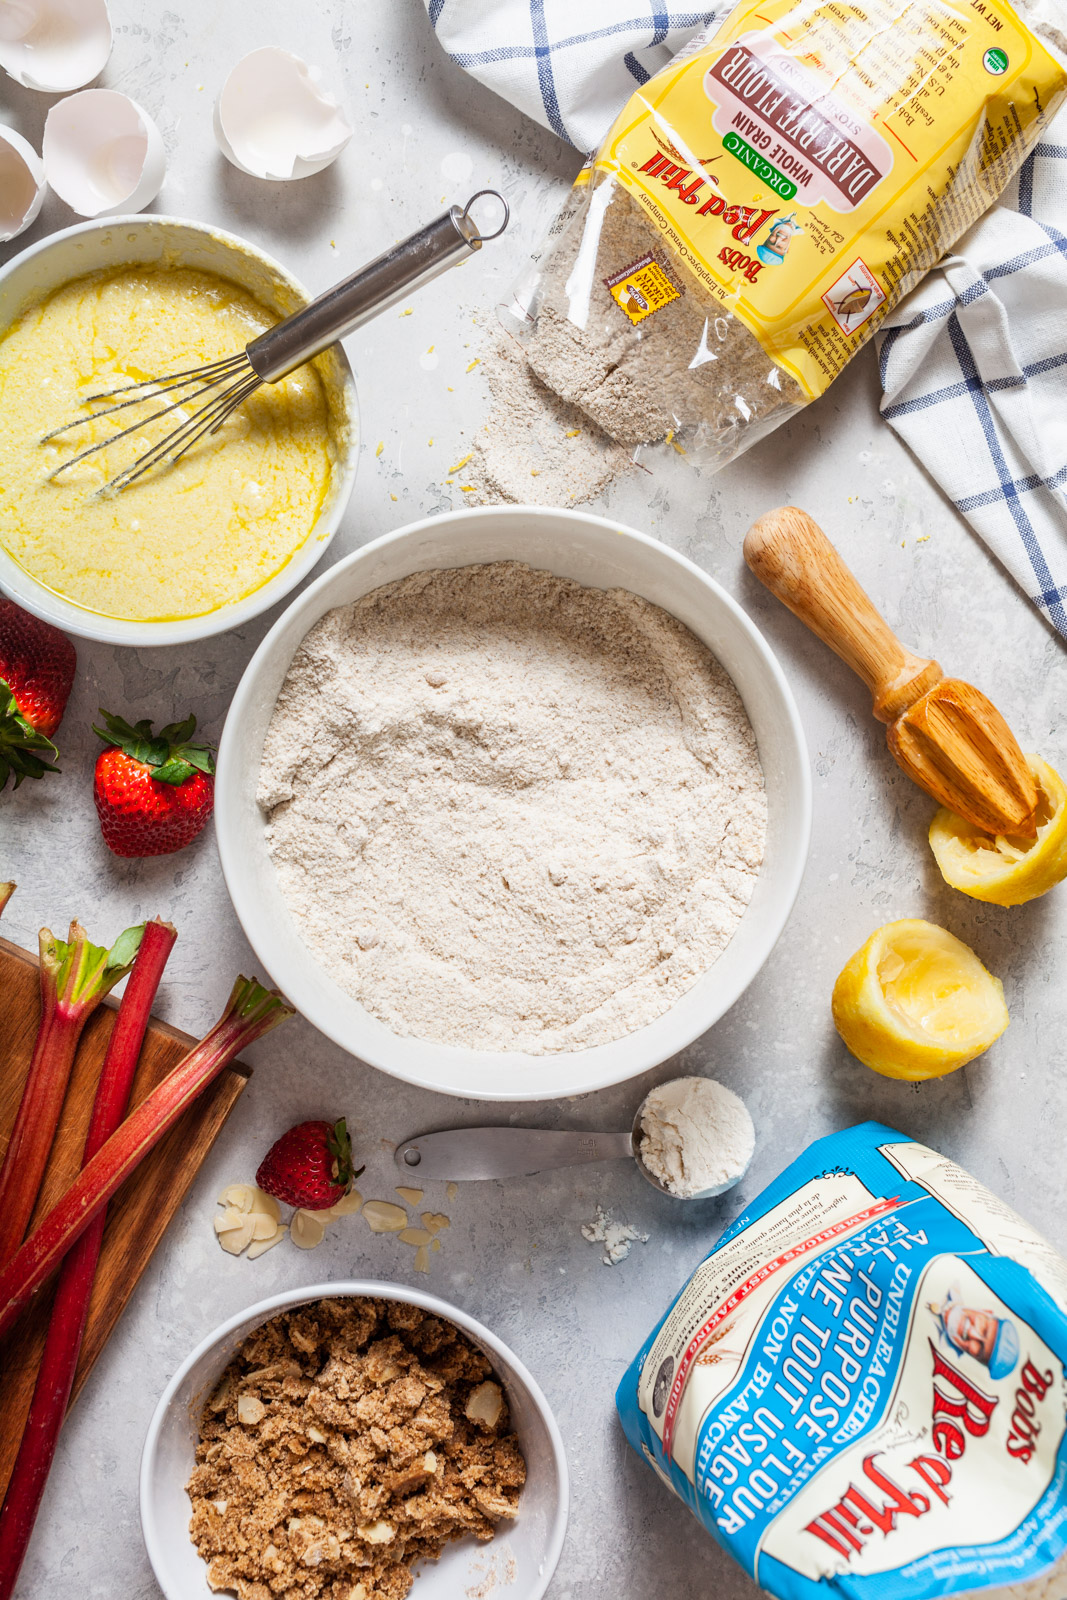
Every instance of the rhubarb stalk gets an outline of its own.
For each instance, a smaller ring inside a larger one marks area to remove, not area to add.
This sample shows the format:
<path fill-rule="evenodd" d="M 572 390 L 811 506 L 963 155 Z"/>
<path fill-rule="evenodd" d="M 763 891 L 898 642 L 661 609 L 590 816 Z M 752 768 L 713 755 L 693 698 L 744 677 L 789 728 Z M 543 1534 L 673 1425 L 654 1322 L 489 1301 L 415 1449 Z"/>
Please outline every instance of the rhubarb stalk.
<path fill-rule="evenodd" d="M 16 889 L 16 883 L 9 881 L 7 882 L 0 882 L 0 913 L 1 915 L 8 901 Z"/>
<path fill-rule="evenodd" d="M 287 1018 L 295 1009 L 276 991 L 267 991 L 256 979 L 238 978 L 222 1017 L 202 1042 L 140 1103 L 83 1168 L 78 1177 L 0 1273 L 0 1338 L 6 1333 L 56 1266 L 126 1179 L 192 1103 L 240 1052 Z"/>
<path fill-rule="evenodd" d="M 63 1262 L 28 1419 L 0 1513 L 0 1600 L 10 1600 L 37 1515 L 69 1399 L 81 1349 L 106 1218 L 106 1209 L 102 1207 Z M 99 1081 L 84 1149 L 83 1164 L 95 1154 L 120 1124 L 126 1108 L 159 982 L 177 935 L 171 923 L 148 921 L 113 1028 Z"/>
<path fill-rule="evenodd" d="M 0 1268 L 8 1263 L 23 1240 L 45 1171 L 82 1029 L 103 998 L 128 971 L 141 941 L 142 925 L 126 930 L 110 950 L 90 944 L 83 928 L 74 920 L 67 941 L 58 940 L 47 928 L 40 932 L 40 973 L 41 1017 L 31 1065 L 0 1173 Z"/>

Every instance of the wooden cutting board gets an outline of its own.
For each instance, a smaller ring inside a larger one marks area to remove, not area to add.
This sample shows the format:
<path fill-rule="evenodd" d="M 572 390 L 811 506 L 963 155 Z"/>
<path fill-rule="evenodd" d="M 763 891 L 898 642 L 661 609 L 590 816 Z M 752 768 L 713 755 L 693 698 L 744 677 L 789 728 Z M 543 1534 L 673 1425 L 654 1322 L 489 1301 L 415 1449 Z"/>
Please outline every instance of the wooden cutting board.
<path fill-rule="evenodd" d="M 220 1075 L 141 1165 L 112 1200 L 73 1394 L 76 1398 L 159 1241 L 248 1080 L 251 1070 L 237 1063 Z M 5 1148 L 16 1115 L 38 1028 L 39 998 L 37 960 L 0 937 L 0 1152 Z M 35 1217 L 50 1208 L 78 1172 L 96 1087 L 115 1013 L 115 1002 L 108 1000 L 94 1013 L 83 1034 Z M 0 1344 L 0 1498 L 5 1490 L 20 1442 L 44 1342 L 54 1285 L 44 1288 L 26 1316 Z M 189 1050 L 195 1039 L 154 1019 L 145 1039 L 131 1097 L 131 1106 L 140 1102 Z"/>

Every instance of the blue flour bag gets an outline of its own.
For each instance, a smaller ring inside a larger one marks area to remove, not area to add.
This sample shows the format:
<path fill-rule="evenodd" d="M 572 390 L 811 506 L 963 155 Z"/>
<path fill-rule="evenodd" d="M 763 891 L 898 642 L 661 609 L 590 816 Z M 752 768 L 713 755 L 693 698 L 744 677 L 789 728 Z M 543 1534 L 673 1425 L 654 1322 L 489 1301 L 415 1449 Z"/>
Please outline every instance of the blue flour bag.
<path fill-rule="evenodd" d="M 1067 1262 L 1034 1229 L 952 1161 L 880 1124 L 868 1123 L 814 1142 L 720 1238 L 643 1347 L 618 1387 L 617 1405 L 628 1441 L 760 1585 L 786 1600 L 914 1600 L 1018 1582 L 1044 1573 L 1067 1547 Z"/>

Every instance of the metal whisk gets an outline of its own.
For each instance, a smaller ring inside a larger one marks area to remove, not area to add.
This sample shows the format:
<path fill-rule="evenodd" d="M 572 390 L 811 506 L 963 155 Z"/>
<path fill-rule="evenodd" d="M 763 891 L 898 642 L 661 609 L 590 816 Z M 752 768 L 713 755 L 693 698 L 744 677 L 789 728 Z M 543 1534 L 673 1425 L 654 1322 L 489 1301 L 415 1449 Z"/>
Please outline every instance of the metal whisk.
<path fill-rule="evenodd" d="M 87 424 L 165 398 L 167 403 L 62 462 L 48 477 L 53 481 L 85 459 L 172 413 L 192 410 L 164 437 L 107 481 L 100 492 L 121 490 L 162 462 L 175 463 L 203 437 L 216 433 L 230 415 L 262 385 L 276 383 L 334 343 L 502 233 L 509 223 L 509 207 L 497 190 L 481 190 L 462 207 L 452 206 L 447 212 L 258 337 L 241 352 L 204 365 L 88 396 L 83 404 L 113 403 L 49 432 L 39 442 L 47 444 Z M 481 233 L 471 214 L 476 201 L 492 196 L 503 209 L 503 220 L 493 232 Z"/>

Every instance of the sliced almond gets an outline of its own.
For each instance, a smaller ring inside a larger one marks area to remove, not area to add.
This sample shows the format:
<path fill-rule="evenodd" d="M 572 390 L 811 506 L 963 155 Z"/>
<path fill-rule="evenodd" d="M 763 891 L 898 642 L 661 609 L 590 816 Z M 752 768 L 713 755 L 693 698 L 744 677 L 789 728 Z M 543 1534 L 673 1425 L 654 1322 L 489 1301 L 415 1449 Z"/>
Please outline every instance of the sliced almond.
<path fill-rule="evenodd" d="M 247 1252 L 248 1259 L 256 1259 L 279 1243 L 289 1231 L 286 1225 L 277 1225 L 274 1232 L 267 1238 L 255 1240 L 249 1245 Z"/>
<path fill-rule="evenodd" d="M 326 1435 L 322 1433 L 319 1429 L 312 1425 L 307 1427 L 306 1432 L 307 1437 L 316 1443 L 321 1444 L 326 1443 Z"/>
<path fill-rule="evenodd" d="M 416 1272 L 428 1273 L 430 1268 L 430 1257 L 428 1248 L 423 1244 L 416 1251 L 413 1265 Z"/>
<path fill-rule="evenodd" d="M 392 1495 L 405 1499 L 418 1489 L 424 1488 L 434 1475 L 436 1464 L 436 1458 L 431 1451 L 429 1456 L 433 1463 L 428 1469 L 425 1463 L 425 1458 L 413 1462 L 407 1467 L 401 1470 L 391 1482 L 390 1487 Z"/>
<path fill-rule="evenodd" d="M 503 1396 L 499 1385 L 494 1382 L 487 1380 L 476 1387 L 469 1395 L 465 1409 L 466 1418 L 488 1431 L 495 1429 L 503 1411 Z"/>
<path fill-rule="evenodd" d="M 508 1500 L 501 1491 L 479 1486 L 473 1487 L 472 1496 L 476 1504 L 486 1517 L 493 1521 L 514 1519 L 518 1512 L 517 1506 Z"/>
<path fill-rule="evenodd" d="M 398 1232 L 407 1227 L 409 1219 L 406 1209 L 392 1202 L 377 1200 L 369 1200 L 363 1207 L 362 1214 L 373 1232 Z"/>
<path fill-rule="evenodd" d="M 435 1474 L 437 1466 L 437 1455 L 431 1450 L 425 1453 L 422 1459 L 422 1469 L 429 1474 Z"/>
<path fill-rule="evenodd" d="M 273 1238 L 278 1228 L 278 1223 L 277 1219 L 267 1214 L 257 1211 L 250 1214 L 249 1219 L 252 1226 L 252 1241 L 261 1241 Z"/>
<path fill-rule="evenodd" d="M 220 1516 L 225 1515 L 229 1503 L 227 1499 L 219 1499 L 212 1502 L 215 1510 Z"/>
<path fill-rule="evenodd" d="M 352 1189 L 340 1200 L 330 1207 L 326 1214 L 333 1220 L 349 1215 L 358 1213 L 362 1207 L 363 1203 L 362 1195 L 357 1191 Z"/>
<path fill-rule="evenodd" d="M 247 1214 L 234 1207 L 228 1207 L 225 1211 L 215 1216 L 214 1221 L 214 1231 L 219 1235 L 244 1226 L 247 1220 Z"/>
<path fill-rule="evenodd" d="M 249 1370 L 240 1378 L 241 1387 L 253 1387 L 268 1382 L 276 1381 L 289 1377 L 297 1377 L 301 1375 L 301 1369 L 299 1363 L 291 1359 L 282 1359 L 268 1363 L 261 1367 Z"/>
<path fill-rule="evenodd" d="M 325 1235 L 325 1223 L 320 1214 L 301 1209 L 294 1212 L 290 1225 L 290 1235 L 292 1242 L 300 1248 L 306 1250 L 314 1248 L 321 1243 Z"/>
<path fill-rule="evenodd" d="M 235 1183 L 227 1186 L 218 1197 L 217 1204 L 233 1208 L 242 1213 L 249 1213 L 253 1208 L 255 1195 L 257 1191 L 254 1185 L 246 1183 Z"/>
<path fill-rule="evenodd" d="M 241 1254 L 252 1241 L 252 1220 L 251 1216 L 244 1216 L 240 1226 L 228 1229 L 219 1235 L 219 1243 L 226 1252 L 236 1256 Z"/>
<path fill-rule="evenodd" d="M 231 1398 L 233 1385 L 230 1375 L 226 1374 L 212 1395 L 208 1403 L 210 1411 L 218 1413 L 225 1411 Z"/>
<path fill-rule="evenodd" d="M 391 1524 L 383 1520 L 376 1521 L 358 1526 L 357 1531 L 360 1537 L 366 1542 L 372 1544 L 382 1544 L 390 1542 L 393 1538 L 395 1530 Z"/>
<path fill-rule="evenodd" d="M 450 1218 L 446 1215 L 441 1213 L 425 1212 L 421 1214 L 422 1224 L 432 1235 L 450 1226 Z"/>
<path fill-rule="evenodd" d="M 256 1186 L 253 1193 L 252 1211 L 258 1213 L 270 1216 L 277 1222 L 281 1220 L 281 1209 L 279 1203 L 275 1198 Z"/>
<path fill-rule="evenodd" d="M 401 1242 L 414 1246 L 424 1246 L 430 1243 L 433 1236 L 427 1229 L 409 1226 L 403 1229 L 398 1236 Z"/>
<path fill-rule="evenodd" d="M 395 1192 L 401 1196 L 405 1203 L 415 1208 L 423 1198 L 424 1190 L 411 1187 L 397 1186 Z"/>
<path fill-rule="evenodd" d="M 305 1566 L 313 1567 L 319 1565 L 325 1560 L 332 1561 L 336 1560 L 340 1553 L 340 1545 L 336 1535 L 329 1533 L 322 1539 L 309 1544 L 302 1557 L 302 1561 Z"/>
<path fill-rule="evenodd" d="M 238 1419 L 242 1424 L 253 1426 L 261 1422 L 266 1413 L 266 1408 L 257 1397 L 247 1394 L 243 1394 L 238 1397 L 237 1410 Z"/>

